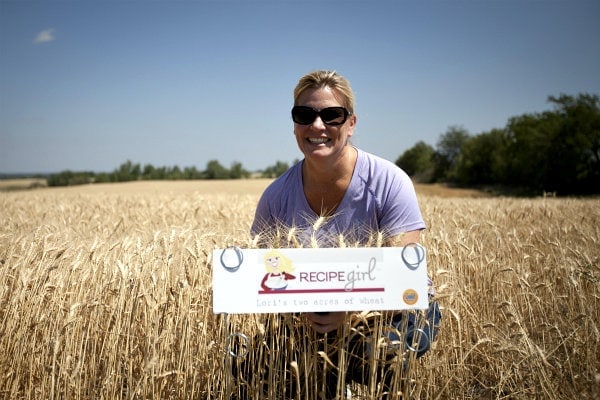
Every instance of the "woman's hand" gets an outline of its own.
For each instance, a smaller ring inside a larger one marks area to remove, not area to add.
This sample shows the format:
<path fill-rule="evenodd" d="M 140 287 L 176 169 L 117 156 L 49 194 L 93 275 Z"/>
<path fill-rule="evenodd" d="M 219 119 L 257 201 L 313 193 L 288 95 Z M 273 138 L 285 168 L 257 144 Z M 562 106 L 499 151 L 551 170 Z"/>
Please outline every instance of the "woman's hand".
<path fill-rule="evenodd" d="M 304 314 L 309 324 L 316 332 L 321 333 L 327 333 L 335 330 L 339 328 L 344 322 L 346 318 L 346 312 L 313 312 L 309 313 Z"/>

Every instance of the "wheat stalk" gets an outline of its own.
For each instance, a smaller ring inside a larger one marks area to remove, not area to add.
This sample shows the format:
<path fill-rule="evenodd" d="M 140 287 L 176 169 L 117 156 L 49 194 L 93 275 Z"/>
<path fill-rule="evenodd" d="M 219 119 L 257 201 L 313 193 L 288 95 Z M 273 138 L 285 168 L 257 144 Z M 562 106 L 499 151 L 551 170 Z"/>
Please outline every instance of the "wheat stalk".
<path fill-rule="evenodd" d="M 227 332 L 242 332 L 250 337 L 265 336 L 272 329 L 290 349 L 314 347 L 312 333 L 302 331 L 302 324 L 294 325 L 293 340 L 282 340 L 283 327 L 268 324 L 272 319 L 254 315 L 230 317 L 228 322 L 211 312 L 211 255 L 213 248 L 258 246 L 247 235 L 261 187 L 235 193 L 230 185 L 221 189 L 190 184 L 135 183 L 120 185 L 97 185 L 73 189 L 45 189 L 0 193 L 0 398 L 223 399 L 236 389 L 225 365 Z M 600 199 L 445 198 L 422 195 L 420 202 L 428 228 L 422 237 L 444 315 L 439 338 L 427 357 L 413 361 L 407 373 L 396 372 L 398 379 L 410 382 L 410 397 L 424 399 L 510 398 L 515 399 L 594 399 L 600 397 L 600 241 Z M 302 370 L 326 364 L 335 345 L 344 351 L 344 344 L 331 343 L 289 363 L 290 381 L 319 393 L 319 381 Z M 353 398 L 372 399 L 382 395 L 376 385 L 352 386 Z M 282 245 L 296 246 L 297 232 L 282 232 Z M 257 357 L 267 358 L 281 344 L 274 339 Z M 348 321 L 348 335 L 363 333 Z M 377 351 L 385 351 L 385 341 L 374 341 Z M 344 238 L 336 238 L 340 245 L 353 246 Z M 347 363 L 347 352 L 336 362 Z M 376 245 L 381 241 L 375 236 L 371 244 Z M 277 383 L 270 393 L 275 399 Z"/>

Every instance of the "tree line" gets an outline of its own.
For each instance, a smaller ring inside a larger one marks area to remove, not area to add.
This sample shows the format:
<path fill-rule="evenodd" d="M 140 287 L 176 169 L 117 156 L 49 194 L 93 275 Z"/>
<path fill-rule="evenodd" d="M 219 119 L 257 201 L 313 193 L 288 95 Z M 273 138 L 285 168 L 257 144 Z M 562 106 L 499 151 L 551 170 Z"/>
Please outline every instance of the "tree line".
<path fill-rule="evenodd" d="M 467 187 L 489 188 L 496 191 L 514 194 L 538 194 L 542 192 L 554 192 L 560 195 L 600 194 L 600 101 L 598 95 L 582 94 L 575 96 L 562 94 L 557 97 L 549 96 L 548 101 L 554 108 L 545 112 L 522 115 L 510 118 L 505 127 L 473 135 L 461 126 L 453 126 L 440 136 L 435 146 L 420 141 L 401 155 L 395 163 L 409 174 L 415 181 L 423 183 L 445 183 Z M 112 172 L 104 173 L 64 171 L 47 177 L 48 186 L 60 186 L 107 182 L 122 182 L 138 180 L 227 179 L 243 179 L 251 177 L 276 178 L 290 168 L 288 163 L 280 161 L 256 173 L 249 172 L 238 162 L 234 162 L 228 169 L 215 160 L 209 161 L 203 171 L 193 167 L 156 167 L 150 164 L 142 165 L 128 160 Z"/>
<path fill-rule="evenodd" d="M 198 170 L 195 166 L 182 168 L 178 166 L 167 167 L 169 166 L 156 167 L 151 164 L 143 165 L 127 160 L 112 172 L 104 173 L 96 173 L 89 171 L 76 172 L 67 170 L 48 176 L 47 181 L 48 186 L 67 186 L 94 183 L 124 182 L 140 180 L 184 180 L 207 179 L 244 179 L 252 177 L 274 178 L 282 174 L 289 168 L 289 164 L 281 161 L 254 174 L 246 170 L 240 162 L 233 162 L 229 169 L 216 160 L 209 161 L 204 170 Z"/>
<path fill-rule="evenodd" d="M 505 127 L 473 135 L 460 126 L 450 127 L 439 139 L 435 147 L 421 141 L 406 151 L 396 160 L 396 164 L 407 172 L 414 180 L 424 183 L 444 182 L 467 187 L 485 187 L 515 194 L 538 194 L 542 192 L 553 192 L 559 195 L 583 195 L 600 193 L 600 104 L 598 95 L 582 94 L 575 96 L 562 94 L 557 97 L 549 96 L 547 101 L 553 105 L 552 110 L 539 113 L 527 114 L 510 118 Z"/>

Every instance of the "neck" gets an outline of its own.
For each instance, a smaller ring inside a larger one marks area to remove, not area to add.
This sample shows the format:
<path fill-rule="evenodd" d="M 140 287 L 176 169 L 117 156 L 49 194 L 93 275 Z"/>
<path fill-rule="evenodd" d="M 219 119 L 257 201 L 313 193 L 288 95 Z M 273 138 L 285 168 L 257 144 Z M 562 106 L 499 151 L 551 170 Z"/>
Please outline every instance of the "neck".
<path fill-rule="evenodd" d="M 324 216 L 332 215 L 340 204 L 351 181 L 357 157 L 357 150 L 353 147 L 347 147 L 341 156 L 337 158 L 335 162 L 316 162 L 314 159 L 309 161 L 305 160 L 302 167 L 304 193 L 311 208 L 317 215 Z"/>
<path fill-rule="evenodd" d="M 357 150 L 351 146 L 346 146 L 342 154 L 338 157 L 332 160 L 310 160 L 305 158 L 302 168 L 303 172 L 303 179 L 305 183 L 322 184 L 329 184 L 340 180 L 349 179 L 352 175 L 356 163 L 357 155 Z"/>

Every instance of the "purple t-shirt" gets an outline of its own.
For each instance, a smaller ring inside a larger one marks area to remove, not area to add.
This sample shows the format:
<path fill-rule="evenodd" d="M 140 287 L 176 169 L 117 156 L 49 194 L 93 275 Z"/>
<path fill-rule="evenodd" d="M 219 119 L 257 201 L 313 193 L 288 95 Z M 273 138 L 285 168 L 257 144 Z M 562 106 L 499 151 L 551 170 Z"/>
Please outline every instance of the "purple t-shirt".
<path fill-rule="evenodd" d="M 304 246 L 309 246 L 315 242 L 320 247 L 337 247 L 340 243 L 340 235 L 343 235 L 344 241 L 347 245 L 366 245 L 378 233 L 383 234 L 385 238 L 394 236 L 403 232 L 424 229 L 425 225 L 418 204 L 413 184 L 408 175 L 393 163 L 358 149 L 358 156 L 355 168 L 348 188 L 333 216 L 326 217 L 315 231 L 314 226 L 319 216 L 310 207 L 303 191 L 302 178 L 302 162 L 297 163 L 268 186 L 259 201 L 251 231 L 253 235 L 262 233 L 268 244 L 278 227 L 285 238 L 291 227 L 294 237 Z"/>

